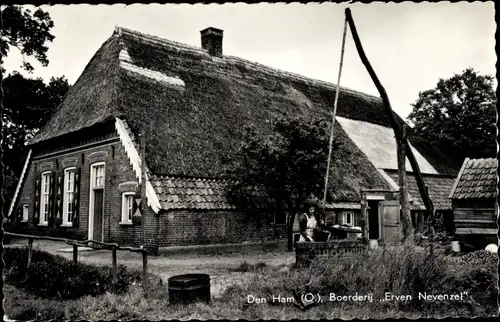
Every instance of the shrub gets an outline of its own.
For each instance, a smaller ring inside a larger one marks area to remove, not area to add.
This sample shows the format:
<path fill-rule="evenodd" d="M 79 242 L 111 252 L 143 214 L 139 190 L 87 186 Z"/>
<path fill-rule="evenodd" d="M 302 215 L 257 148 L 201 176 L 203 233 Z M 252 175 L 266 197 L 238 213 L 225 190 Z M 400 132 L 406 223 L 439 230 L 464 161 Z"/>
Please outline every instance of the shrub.
<path fill-rule="evenodd" d="M 5 272 L 5 282 L 39 296 L 46 298 L 72 299 L 87 295 L 93 296 L 104 293 L 108 291 L 119 293 L 126 291 L 129 285 L 136 281 L 141 280 L 142 275 L 140 271 L 136 270 L 130 270 L 122 265 L 117 266 L 117 280 L 114 286 L 112 282 L 112 271 L 110 267 L 95 266 L 79 263 L 75 269 L 72 262 L 61 256 L 55 255 L 40 251 L 34 250 L 32 254 L 32 259 L 29 269 L 27 269 L 27 248 L 8 248 L 4 250 Z"/>

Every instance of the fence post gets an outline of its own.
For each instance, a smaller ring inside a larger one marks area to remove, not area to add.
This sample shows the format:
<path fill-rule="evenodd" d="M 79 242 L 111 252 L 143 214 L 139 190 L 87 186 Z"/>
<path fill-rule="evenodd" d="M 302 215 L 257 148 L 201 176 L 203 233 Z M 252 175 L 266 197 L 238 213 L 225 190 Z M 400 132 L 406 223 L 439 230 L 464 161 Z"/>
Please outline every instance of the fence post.
<path fill-rule="evenodd" d="M 143 263 L 143 286 L 145 293 L 146 295 L 147 293 L 147 268 L 148 264 L 147 259 L 147 252 L 144 248 L 141 253 L 142 253 Z"/>
<path fill-rule="evenodd" d="M 33 247 L 33 238 L 28 238 L 28 253 L 27 264 L 27 268 L 29 268 L 31 262 Z"/>
<path fill-rule="evenodd" d="M 78 252 L 78 248 L 77 244 L 73 244 L 73 261 L 74 271 L 75 275 L 77 271 Z"/>
<path fill-rule="evenodd" d="M 112 283 L 114 288 L 116 283 L 117 277 L 117 250 L 116 246 L 112 246 Z"/>

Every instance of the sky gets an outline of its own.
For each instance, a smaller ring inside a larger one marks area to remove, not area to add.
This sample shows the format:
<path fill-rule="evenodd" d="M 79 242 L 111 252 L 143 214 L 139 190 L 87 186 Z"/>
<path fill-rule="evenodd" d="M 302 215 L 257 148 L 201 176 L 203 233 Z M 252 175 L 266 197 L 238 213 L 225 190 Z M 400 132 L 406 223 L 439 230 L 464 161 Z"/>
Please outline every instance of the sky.
<path fill-rule="evenodd" d="M 35 68 L 31 75 L 21 71 L 22 55 L 12 50 L 5 59 L 5 68 L 10 72 L 17 70 L 30 77 L 40 77 L 47 81 L 53 76 L 65 76 L 71 85 L 76 81 L 94 54 L 113 33 L 115 25 L 183 43 L 201 47 L 200 30 L 210 26 L 224 30 L 223 47 L 224 54 L 243 58 L 276 68 L 336 84 L 338 76 L 345 8 L 350 7 L 365 52 L 379 79 L 385 88 L 394 110 L 404 118 L 410 113 L 420 91 L 434 88 L 440 78 L 448 78 L 470 67 L 481 73 L 495 76 L 496 70 L 494 2 L 457 2 L 419 3 L 407 2 L 398 4 L 393 3 L 347 4 L 319 3 L 297 4 L 219 4 L 203 5 L 174 4 L 94 5 L 66 5 L 42 6 L 50 15 L 55 24 L 51 31 L 55 38 L 48 46 L 49 65 L 45 67 L 29 58 Z M 357 53 L 351 34 L 348 29 L 340 85 L 373 95 L 379 95 Z"/>

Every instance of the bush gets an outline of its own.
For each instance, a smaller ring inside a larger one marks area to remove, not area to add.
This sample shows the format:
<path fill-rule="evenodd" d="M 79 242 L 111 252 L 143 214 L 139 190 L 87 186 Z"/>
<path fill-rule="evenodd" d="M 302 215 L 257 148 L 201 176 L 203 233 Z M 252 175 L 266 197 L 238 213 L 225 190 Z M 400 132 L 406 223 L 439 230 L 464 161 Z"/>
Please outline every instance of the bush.
<path fill-rule="evenodd" d="M 117 266 L 117 280 L 114 287 L 112 281 L 112 272 L 111 267 L 107 267 L 95 266 L 78 263 L 76 270 L 71 261 L 61 256 L 55 255 L 40 251 L 34 250 L 32 256 L 30 267 L 27 270 L 27 248 L 6 248 L 4 251 L 5 273 L 5 282 L 39 296 L 46 298 L 72 299 L 87 295 L 95 296 L 110 291 L 117 293 L 123 292 L 127 290 L 129 285 L 136 281 L 141 280 L 142 275 L 140 271 L 136 270 L 130 270 L 122 265 Z"/>

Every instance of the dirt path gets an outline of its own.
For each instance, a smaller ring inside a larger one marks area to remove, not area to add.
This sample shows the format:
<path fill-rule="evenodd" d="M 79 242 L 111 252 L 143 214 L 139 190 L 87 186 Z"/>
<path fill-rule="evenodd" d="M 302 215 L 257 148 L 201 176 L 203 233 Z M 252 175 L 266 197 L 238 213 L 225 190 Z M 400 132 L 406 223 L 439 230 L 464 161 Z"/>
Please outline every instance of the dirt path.
<path fill-rule="evenodd" d="M 191 273 L 202 273 L 209 274 L 211 279 L 211 290 L 212 296 L 217 297 L 230 285 L 241 283 L 253 277 L 257 273 L 249 272 L 234 272 L 233 270 L 237 268 L 244 262 L 253 265 L 260 263 L 264 263 L 268 266 L 279 268 L 291 264 L 295 261 L 295 257 L 294 253 L 286 252 L 251 252 L 247 253 L 239 253 L 224 255 L 207 255 L 185 254 L 163 255 L 156 257 L 149 257 L 148 262 L 150 271 L 160 276 L 166 288 L 168 278 L 177 275 Z M 78 258 L 80 262 L 97 265 L 111 265 L 111 252 L 107 250 L 93 250 L 89 251 L 79 251 Z M 59 255 L 71 260 L 72 256 L 72 252 L 63 252 L 60 250 L 69 248 L 67 244 L 63 243 L 48 241 L 34 241 L 34 248 L 42 250 L 57 255 Z M 142 256 L 137 253 L 133 253 L 126 251 L 117 251 L 117 262 L 128 267 L 142 268 Z M 26 245 L 26 241 L 12 242 L 12 246 Z"/>

